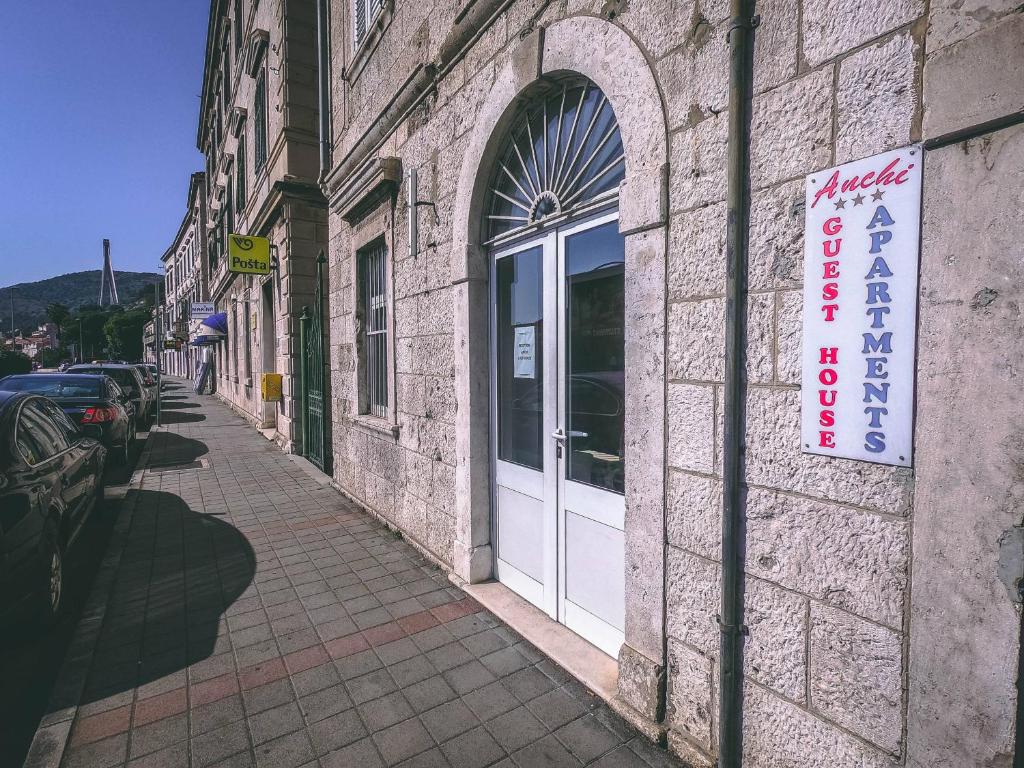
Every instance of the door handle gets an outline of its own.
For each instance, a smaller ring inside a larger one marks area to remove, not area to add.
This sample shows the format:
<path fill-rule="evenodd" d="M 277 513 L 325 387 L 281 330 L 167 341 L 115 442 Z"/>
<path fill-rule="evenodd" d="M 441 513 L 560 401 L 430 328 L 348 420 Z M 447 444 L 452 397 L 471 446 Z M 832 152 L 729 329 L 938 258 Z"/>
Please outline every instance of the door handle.
<path fill-rule="evenodd" d="M 584 431 L 571 430 L 567 433 L 560 427 L 551 434 L 551 437 L 560 442 L 564 442 L 568 437 L 579 438 L 586 438 L 590 435 Z"/>

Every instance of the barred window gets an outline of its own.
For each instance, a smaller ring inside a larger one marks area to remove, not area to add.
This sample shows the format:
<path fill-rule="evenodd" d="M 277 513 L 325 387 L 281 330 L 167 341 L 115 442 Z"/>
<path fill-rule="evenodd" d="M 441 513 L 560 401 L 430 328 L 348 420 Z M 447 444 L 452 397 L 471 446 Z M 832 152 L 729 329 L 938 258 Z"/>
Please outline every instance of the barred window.
<path fill-rule="evenodd" d="M 245 128 L 243 124 L 239 134 L 235 160 L 236 166 L 235 193 L 235 201 L 234 201 L 236 212 L 241 213 L 245 206 L 247 201 L 246 172 L 246 145 Z"/>
<path fill-rule="evenodd" d="M 266 72 L 265 67 L 261 67 L 256 77 L 254 103 L 254 170 L 258 172 L 265 165 L 267 158 L 267 111 Z"/>
<path fill-rule="evenodd" d="M 235 232 L 235 224 L 233 200 L 234 196 L 232 190 L 232 178 L 227 180 L 226 194 L 222 202 L 225 212 L 225 224 L 224 241 L 227 242 L 228 237 Z"/>
<path fill-rule="evenodd" d="M 387 307 L 386 245 L 381 241 L 360 252 L 358 257 L 359 307 L 362 321 L 363 335 L 362 341 L 364 404 L 363 412 L 382 418 L 387 417 L 388 401 Z"/>
<path fill-rule="evenodd" d="M 222 49 L 223 69 L 223 105 L 225 112 L 230 110 L 231 95 L 233 83 L 232 76 L 230 50 L 228 33 L 226 32 L 224 36 L 224 41 Z"/>
<path fill-rule="evenodd" d="M 384 5 L 384 0 L 354 0 L 354 37 L 355 47 L 358 47 L 366 37 L 370 27 L 375 19 L 383 9 Z"/>
<path fill-rule="evenodd" d="M 234 20 L 233 24 L 235 53 L 236 57 L 240 54 L 242 49 L 244 21 L 243 16 L 243 4 L 242 0 L 234 0 Z"/>

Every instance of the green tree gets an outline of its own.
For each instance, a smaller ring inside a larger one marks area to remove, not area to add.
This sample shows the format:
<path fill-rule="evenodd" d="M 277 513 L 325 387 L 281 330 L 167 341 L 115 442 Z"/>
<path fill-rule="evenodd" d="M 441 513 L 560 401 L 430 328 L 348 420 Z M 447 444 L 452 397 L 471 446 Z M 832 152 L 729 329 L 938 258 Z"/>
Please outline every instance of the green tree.
<path fill-rule="evenodd" d="M 112 313 L 94 306 L 87 308 L 81 308 L 78 313 L 67 321 L 65 326 L 68 330 L 69 340 L 82 347 L 78 353 L 79 359 L 86 362 L 93 359 L 106 357 L 105 349 L 108 343 L 104 328 Z"/>
<path fill-rule="evenodd" d="M 63 328 L 71 313 L 67 306 L 59 302 L 55 302 L 48 305 L 46 312 L 48 319 L 57 326 L 58 333 L 58 337 L 63 337 Z"/>
<path fill-rule="evenodd" d="M 104 325 L 104 330 L 112 357 L 132 361 L 142 360 L 143 354 L 143 333 L 144 327 L 151 318 L 150 311 L 141 309 L 124 312 L 114 312 Z"/>
<path fill-rule="evenodd" d="M 47 368 L 51 368 L 55 367 L 70 357 L 67 349 L 61 347 L 59 348 L 47 348 L 42 350 L 39 354 L 39 360 L 42 367 Z"/>
<path fill-rule="evenodd" d="M 0 378 L 9 375 L 22 374 L 31 372 L 32 366 L 30 358 L 26 355 L 20 352 L 12 350 L 0 350 Z"/>

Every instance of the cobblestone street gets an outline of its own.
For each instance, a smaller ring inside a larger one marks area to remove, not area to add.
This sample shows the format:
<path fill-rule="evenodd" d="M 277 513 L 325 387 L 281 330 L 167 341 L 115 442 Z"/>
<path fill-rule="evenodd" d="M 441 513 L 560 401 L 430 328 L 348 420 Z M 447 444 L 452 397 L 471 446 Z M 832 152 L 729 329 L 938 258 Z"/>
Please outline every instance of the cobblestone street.
<path fill-rule="evenodd" d="M 152 434 L 144 456 L 146 469 L 124 502 L 94 599 L 80 628 L 41 735 L 70 732 L 62 763 L 65 768 L 123 766 L 325 766 L 596 766 L 620 768 L 677 765 L 587 691 L 453 585 L 411 547 L 314 477 L 212 397 L 195 398 L 182 382 L 167 389 L 164 429 Z"/>

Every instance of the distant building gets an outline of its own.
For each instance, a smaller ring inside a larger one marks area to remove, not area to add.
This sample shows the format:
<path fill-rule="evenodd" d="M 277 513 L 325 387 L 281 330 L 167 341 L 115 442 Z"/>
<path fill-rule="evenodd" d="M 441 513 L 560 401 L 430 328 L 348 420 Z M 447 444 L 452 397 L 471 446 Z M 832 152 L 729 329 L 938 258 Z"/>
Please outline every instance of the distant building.
<path fill-rule="evenodd" d="M 326 246 L 326 202 L 318 185 L 316 31 L 315 0 L 267 0 L 263 2 L 215 0 L 211 3 L 197 144 L 206 157 L 206 222 L 210 296 L 227 321 L 227 339 L 214 346 L 217 393 L 287 450 L 297 450 L 301 439 L 296 414 L 299 402 L 298 349 L 299 319 L 304 307 L 312 303 L 315 293 L 314 277 L 317 254 Z M 268 276 L 236 274 L 227 270 L 228 237 L 231 233 L 269 238 L 278 265 Z M 283 402 L 264 402 L 261 397 L 261 375 L 275 372 L 283 375 Z"/>
<path fill-rule="evenodd" d="M 188 344 L 187 339 L 197 331 L 190 319 L 190 310 L 193 302 L 209 300 L 209 262 L 207 258 L 206 203 L 206 189 L 205 172 L 196 172 L 191 175 L 188 193 L 187 210 L 171 245 L 162 256 L 165 274 L 162 305 L 159 309 L 161 314 L 161 330 L 164 338 L 178 338 L 184 340 L 180 350 L 163 350 L 161 339 L 162 369 L 173 375 L 189 378 L 194 377 L 202 358 L 203 350 Z"/>
<path fill-rule="evenodd" d="M 57 325 L 48 322 L 40 325 L 34 332 L 26 335 L 20 333 L 12 337 L 4 338 L 4 347 L 18 351 L 35 360 L 44 349 L 56 348 L 60 345 L 57 333 Z"/>

